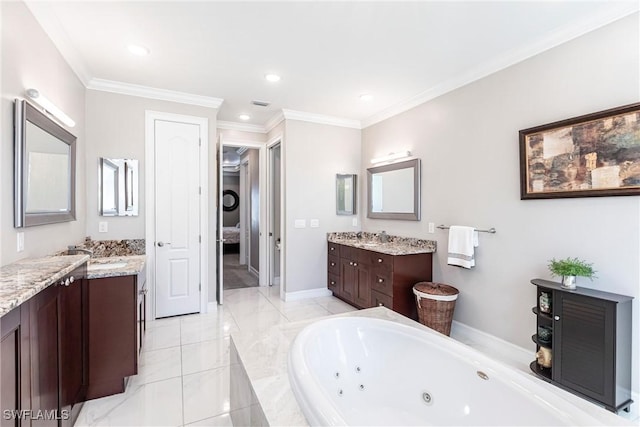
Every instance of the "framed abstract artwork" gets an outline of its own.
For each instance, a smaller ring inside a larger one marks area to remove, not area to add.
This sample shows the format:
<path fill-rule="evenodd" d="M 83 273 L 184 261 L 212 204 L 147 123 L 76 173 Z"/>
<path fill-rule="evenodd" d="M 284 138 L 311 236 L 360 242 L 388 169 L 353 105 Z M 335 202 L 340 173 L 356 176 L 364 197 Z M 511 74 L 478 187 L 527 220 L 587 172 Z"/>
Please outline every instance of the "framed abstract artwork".
<path fill-rule="evenodd" d="M 534 199 L 580 197 L 640 195 L 640 103 L 629 105 L 526 129 L 519 132 L 520 146 L 521 199 Z"/>

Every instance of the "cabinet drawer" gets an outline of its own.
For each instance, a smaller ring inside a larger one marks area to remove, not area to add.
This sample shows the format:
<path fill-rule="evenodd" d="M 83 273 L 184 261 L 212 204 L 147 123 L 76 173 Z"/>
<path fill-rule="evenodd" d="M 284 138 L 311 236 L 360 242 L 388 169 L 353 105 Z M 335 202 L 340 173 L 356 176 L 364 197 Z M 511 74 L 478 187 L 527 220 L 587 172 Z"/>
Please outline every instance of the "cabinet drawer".
<path fill-rule="evenodd" d="M 327 286 L 328 284 L 328 289 L 335 293 L 338 292 L 339 286 L 339 275 L 335 274 L 329 274 L 328 277 L 328 281 Z"/>
<path fill-rule="evenodd" d="M 339 258 L 335 256 L 329 255 L 328 258 L 328 272 L 331 274 L 340 275 Z"/>
<path fill-rule="evenodd" d="M 392 297 L 373 290 L 371 292 L 371 307 L 383 306 L 392 309 L 393 305 L 393 299 Z"/>
<path fill-rule="evenodd" d="M 393 291 L 393 287 L 392 274 L 389 269 L 385 268 L 377 268 L 374 265 L 373 269 L 373 273 L 371 277 L 371 287 L 372 291 L 375 291 L 391 296 Z"/>
<path fill-rule="evenodd" d="M 370 263 L 374 266 L 383 267 L 389 270 L 389 271 L 393 270 L 393 255 L 384 254 L 376 252 L 371 252 L 370 259 Z"/>
<path fill-rule="evenodd" d="M 328 242 L 328 253 L 329 255 L 333 255 L 339 257 L 340 255 L 340 247 L 341 245 L 331 242 Z"/>

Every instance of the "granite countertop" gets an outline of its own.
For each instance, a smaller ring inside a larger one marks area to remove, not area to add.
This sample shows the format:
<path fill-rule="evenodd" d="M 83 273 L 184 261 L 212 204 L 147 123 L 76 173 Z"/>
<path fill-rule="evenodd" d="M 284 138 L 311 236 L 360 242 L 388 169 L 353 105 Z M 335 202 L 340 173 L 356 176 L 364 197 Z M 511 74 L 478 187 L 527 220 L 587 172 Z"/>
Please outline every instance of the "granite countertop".
<path fill-rule="evenodd" d="M 91 258 L 87 271 L 87 278 L 92 279 L 121 276 L 136 275 L 145 269 L 146 255 L 132 255 L 130 256 L 117 256 L 109 257 Z"/>
<path fill-rule="evenodd" d="M 379 233 L 362 232 L 360 239 L 355 232 L 336 232 L 334 233 L 328 233 L 327 238 L 329 242 L 340 244 L 390 255 L 406 255 L 426 253 L 433 253 L 436 251 L 437 243 L 436 241 L 388 235 L 388 242 L 382 243 L 379 238 Z"/>
<path fill-rule="evenodd" d="M 0 268 L 0 316 L 4 315 L 50 285 L 71 272 L 76 268 L 89 260 L 89 254 L 54 256 L 22 260 Z"/>

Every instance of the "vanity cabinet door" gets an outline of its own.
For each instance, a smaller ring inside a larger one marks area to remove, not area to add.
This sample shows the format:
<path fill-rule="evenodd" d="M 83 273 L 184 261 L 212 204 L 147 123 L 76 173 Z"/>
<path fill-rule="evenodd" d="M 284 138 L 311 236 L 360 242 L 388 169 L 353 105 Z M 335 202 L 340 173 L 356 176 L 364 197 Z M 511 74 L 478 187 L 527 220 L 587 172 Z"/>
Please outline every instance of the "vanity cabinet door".
<path fill-rule="evenodd" d="M 58 347 L 60 310 L 61 306 L 59 289 L 57 285 L 51 285 L 40 292 L 29 300 L 30 307 L 31 363 L 31 384 L 32 390 L 31 401 L 33 413 L 59 414 L 59 354 Z M 46 417 L 31 420 L 31 426 L 58 426 L 58 420 Z"/>
<path fill-rule="evenodd" d="M 0 424 L 2 427 L 28 425 L 28 421 L 21 423 L 15 412 L 7 417 L 4 411 L 17 411 L 30 409 L 29 346 L 29 333 L 28 329 L 29 323 L 29 305 L 25 303 L 9 312 L 0 318 L 0 398 L 2 413 Z"/>
<path fill-rule="evenodd" d="M 358 263 L 358 265 L 354 267 L 355 271 L 355 275 L 356 281 L 354 291 L 355 289 L 354 301 L 356 305 L 362 308 L 368 308 L 370 305 L 371 292 L 370 283 L 370 265 L 363 265 Z"/>
<path fill-rule="evenodd" d="M 353 261 L 346 259 L 342 258 L 340 261 L 340 296 L 345 299 L 351 302 L 354 302 L 356 291 L 356 270 L 353 266 Z"/>
<path fill-rule="evenodd" d="M 59 286 L 61 310 L 60 329 L 59 333 L 60 339 L 60 408 L 70 413 L 74 404 L 85 400 L 87 383 L 86 362 L 86 317 L 85 313 L 86 303 L 83 299 L 83 293 L 82 278 L 76 280 L 74 275 L 74 281 L 67 286 Z"/>

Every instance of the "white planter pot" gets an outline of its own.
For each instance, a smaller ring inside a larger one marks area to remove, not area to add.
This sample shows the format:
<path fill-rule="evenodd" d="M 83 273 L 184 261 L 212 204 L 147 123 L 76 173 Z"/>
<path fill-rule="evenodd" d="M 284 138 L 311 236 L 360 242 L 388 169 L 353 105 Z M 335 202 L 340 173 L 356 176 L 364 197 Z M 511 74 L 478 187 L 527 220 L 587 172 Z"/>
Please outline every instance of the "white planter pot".
<path fill-rule="evenodd" d="M 563 276 L 562 281 L 562 288 L 572 290 L 576 289 L 576 276 Z"/>

